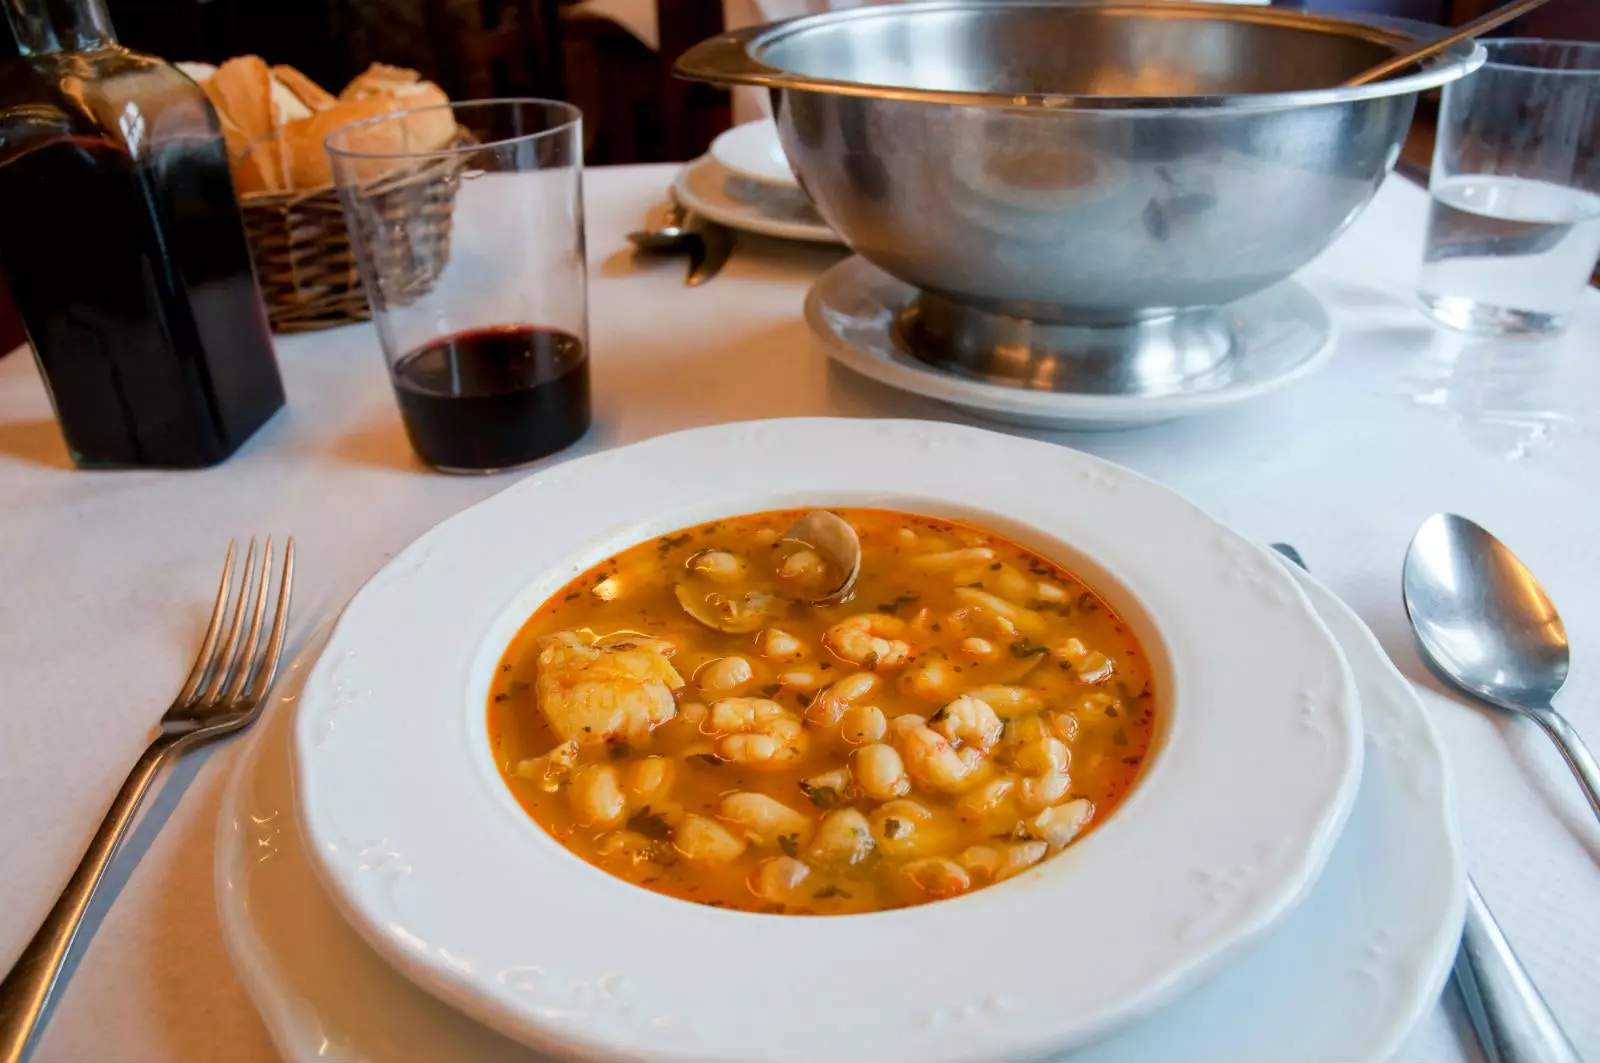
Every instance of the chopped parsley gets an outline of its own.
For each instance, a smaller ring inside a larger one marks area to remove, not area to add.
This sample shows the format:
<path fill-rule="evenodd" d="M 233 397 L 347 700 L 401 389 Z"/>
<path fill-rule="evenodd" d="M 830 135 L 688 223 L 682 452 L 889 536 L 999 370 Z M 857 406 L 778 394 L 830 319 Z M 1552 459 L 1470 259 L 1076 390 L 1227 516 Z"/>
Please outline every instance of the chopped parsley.
<path fill-rule="evenodd" d="M 671 837 L 671 827 L 659 813 L 652 812 L 649 806 L 645 806 L 628 818 L 626 825 L 628 829 L 654 841 L 664 841 Z"/>

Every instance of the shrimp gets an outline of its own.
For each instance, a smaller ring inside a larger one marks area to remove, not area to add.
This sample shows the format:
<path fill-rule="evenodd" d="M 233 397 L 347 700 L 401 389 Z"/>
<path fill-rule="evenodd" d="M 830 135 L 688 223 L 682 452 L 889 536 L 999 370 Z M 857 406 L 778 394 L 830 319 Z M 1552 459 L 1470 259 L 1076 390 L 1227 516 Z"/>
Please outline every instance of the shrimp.
<path fill-rule="evenodd" d="M 1070 638 L 1048 650 L 1051 657 L 1072 667 L 1080 681 L 1089 684 L 1097 684 L 1109 678 L 1115 671 L 1115 665 L 1104 653 L 1088 649 L 1080 639 Z"/>
<path fill-rule="evenodd" d="M 717 756 L 757 770 L 776 770 L 787 766 L 805 754 L 809 741 L 799 717 L 789 712 L 776 702 L 760 698 L 736 697 L 720 699 L 711 706 L 708 725 L 712 733 L 718 735 L 715 747 Z"/>
<path fill-rule="evenodd" d="M 579 744 L 576 740 L 570 740 L 559 745 L 548 754 L 520 761 L 511 771 L 516 777 L 535 781 L 545 793 L 554 793 L 564 785 L 571 774 L 578 758 Z"/>
<path fill-rule="evenodd" d="M 830 726 L 838 723 L 845 712 L 857 702 L 871 694 L 878 686 L 878 678 L 869 672 L 859 672 L 842 678 L 818 694 L 804 711 L 807 722 L 820 726 Z"/>
<path fill-rule="evenodd" d="M 1004 724 L 992 708 L 982 700 L 966 694 L 950 702 L 932 717 L 929 727 L 954 742 L 960 742 L 988 753 L 1000 737 Z"/>
<path fill-rule="evenodd" d="M 824 646 L 842 659 L 872 671 L 896 666 L 905 662 L 911 651 L 909 644 L 896 638 L 905 631 L 905 622 L 889 614 L 867 613 L 848 618 L 831 626 L 823 637 Z"/>
<path fill-rule="evenodd" d="M 944 898 L 958 895 L 970 889 L 972 885 L 971 877 L 960 865 L 947 858 L 934 857 L 909 862 L 901 868 L 901 873 L 908 887 L 931 898 Z"/>
<path fill-rule="evenodd" d="M 989 763 L 983 752 L 975 746 L 954 747 L 946 737 L 926 726 L 917 726 L 906 730 L 899 738 L 901 756 L 906 769 L 916 782 L 931 790 L 954 794 L 963 792 L 981 780 Z"/>
<path fill-rule="evenodd" d="M 686 685 L 658 646 L 642 647 L 629 641 L 600 647 L 579 633 L 567 631 L 540 639 L 535 690 L 539 707 L 558 739 L 588 746 L 619 737 L 641 738 L 672 718 L 676 710 L 673 693 Z"/>

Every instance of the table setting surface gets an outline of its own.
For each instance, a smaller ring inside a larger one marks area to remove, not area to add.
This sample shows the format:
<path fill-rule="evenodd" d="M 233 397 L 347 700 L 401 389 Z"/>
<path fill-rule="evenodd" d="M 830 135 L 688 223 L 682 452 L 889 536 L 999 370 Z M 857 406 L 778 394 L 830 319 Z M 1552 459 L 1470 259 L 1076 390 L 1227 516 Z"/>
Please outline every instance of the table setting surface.
<path fill-rule="evenodd" d="M 742 234 L 726 268 L 707 286 L 685 289 L 681 259 L 634 258 L 625 237 L 661 212 L 675 166 L 598 168 L 585 175 L 594 425 L 579 443 L 545 465 L 682 429 L 765 417 L 830 416 L 951 420 L 1079 448 L 1157 479 L 1256 541 L 1293 542 L 1318 578 L 1366 621 L 1398 668 L 1418 686 L 1451 760 L 1451 796 L 1468 868 L 1580 1053 L 1600 1055 L 1600 829 L 1556 752 L 1531 724 L 1495 716 L 1446 692 L 1416 656 L 1400 595 L 1400 568 L 1411 533 L 1431 512 L 1456 511 L 1487 525 L 1530 565 L 1558 605 L 1572 642 L 1572 676 L 1557 704 L 1581 733 L 1600 734 L 1600 363 L 1600 292 L 1588 291 L 1566 336 L 1543 344 L 1474 340 L 1433 327 L 1416 308 L 1416 289 L 1428 194 L 1394 176 L 1350 229 L 1296 279 L 1325 303 L 1338 331 L 1332 360 L 1313 377 L 1231 411 L 1122 432 L 1057 432 L 1008 427 L 860 378 L 826 358 L 801 315 L 808 286 L 845 252 Z M 257 532 L 296 536 L 298 547 L 292 656 L 370 576 L 430 526 L 525 476 L 446 477 L 424 469 L 406 442 L 371 325 L 277 340 L 289 404 L 228 463 L 200 472 L 73 472 L 37 371 L 25 350 L 0 359 L 0 688 L 1 806 L 0 955 L 14 956 L 39 923 L 193 659 L 227 540 Z M 237 740 L 181 763 L 146 810 L 101 894 L 33 1057 L 36 1061 L 270 1061 L 277 1053 L 222 946 L 213 889 L 213 840 L 230 770 L 242 752 Z M 1449 990 L 1394 1058 L 1410 1063 L 1478 1059 L 1455 993 Z"/>

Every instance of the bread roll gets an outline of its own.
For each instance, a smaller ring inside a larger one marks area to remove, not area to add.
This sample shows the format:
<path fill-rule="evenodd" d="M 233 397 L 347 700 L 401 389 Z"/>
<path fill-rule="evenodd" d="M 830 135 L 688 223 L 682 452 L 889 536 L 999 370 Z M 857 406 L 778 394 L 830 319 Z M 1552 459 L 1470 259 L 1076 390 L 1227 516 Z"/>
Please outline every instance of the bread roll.
<path fill-rule="evenodd" d="M 396 108 L 390 96 L 370 96 L 362 99 L 342 101 L 309 117 L 286 124 L 280 133 L 286 173 L 292 187 L 299 191 L 310 191 L 331 185 L 333 177 L 325 142 L 329 135 L 343 126 L 388 114 Z M 353 131 L 344 146 L 354 151 L 391 155 L 403 154 L 408 150 L 400 123 L 385 123 Z M 393 169 L 396 160 L 387 159 L 361 163 L 357 172 L 360 180 L 367 180 Z"/>
<path fill-rule="evenodd" d="M 440 150 L 449 146 L 455 138 L 457 129 L 454 113 L 446 107 L 450 101 L 443 91 L 433 82 L 422 80 L 418 71 L 374 63 L 341 92 L 340 100 L 358 100 L 386 96 L 395 101 L 395 110 L 437 109 L 409 116 L 404 122 L 406 132 L 404 152 L 422 153 Z"/>
<path fill-rule="evenodd" d="M 305 105 L 311 113 L 328 109 L 338 101 L 336 97 L 299 70 L 289 65 L 276 65 L 271 68 L 274 78 Z"/>
<path fill-rule="evenodd" d="M 340 94 L 340 100 L 353 100 L 372 95 L 393 95 L 398 90 L 421 80 L 421 74 L 414 70 L 374 62 L 364 72 L 349 83 Z"/>
<path fill-rule="evenodd" d="M 409 150 L 415 152 L 428 152 L 441 150 L 451 145 L 457 134 L 457 126 L 454 110 L 449 107 L 449 99 L 441 89 L 430 81 L 404 87 L 393 95 L 398 110 L 415 111 L 404 119 L 408 136 Z"/>
<path fill-rule="evenodd" d="M 258 56 L 250 55 L 231 59 L 223 63 L 203 86 L 219 110 L 225 112 L 235 125 L 252 141 L 268 136 L 275 127 L 272 100 L 272 77 L 266 63 Z"/>

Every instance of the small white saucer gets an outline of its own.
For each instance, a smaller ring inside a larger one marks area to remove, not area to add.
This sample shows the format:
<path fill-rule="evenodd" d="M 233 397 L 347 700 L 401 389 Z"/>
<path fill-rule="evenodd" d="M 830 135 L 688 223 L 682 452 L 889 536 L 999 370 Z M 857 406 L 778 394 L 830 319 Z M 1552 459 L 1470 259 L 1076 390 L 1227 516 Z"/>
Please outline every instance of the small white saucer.
<path fill-rule="evenodd" d="M 1456 949 L 1464 905 L 1464 869 L 1448 813 L 1447 773 L 1441 745 L 1416 694 L 1354 613 L 1309 577 L 1293 573 L 1340 644 L 1359 688 L 1366 740 L 1365 767 L 1352 817 L 1313 890 L 1287 919 L 1231 966 L 1192 993 L 1132 1027 L 1056 1063 L 1280 1063 L 1313 1059 L 1371 1063 L 1386 1061 L 1437 999 Z M 222 935 L 236 968 L 283 1059 L 410 1063 L 468 1060 L 498 1063 L 551 1063 L 549 1058 L 506 1040 L 418 988 L 377 956 L 339 915 L 314 874 L 296 821 L 288 746 L 296 699 L 329 633 L 324 627 L 289 664 L 236 766 L 224 800 L 215 847 L 215 884 Z"/>
<path fill-rule="evenodd" d="M 840 243 L 839 236 L 819 217 L 799 187 L 786 189 L 746 180 L 731 172 L 709 154 L 685 165 L 675 177 L 672 188 L 677 201 L 686 208 L 712 221 L 731 228 L 790 240 L 835 244 Z"/>
<path fill-rule="evenodd" d="M 798 191 L 799 185 L 780 142 L 775 122 L 771 119 L 763 119 L 732 127 L 717 137 L 710 146 L 710 155 L 732 174 L 757 183 Z"/>
<path fill-rule="evenodd" d="M 827 270 L 811 287 L 804 307 L 807 323 L 830 357 L 845 367 L 889 386 L 965 408 L 992 420 L 1032 427 L 1086 430 L 1126 428 L 1200 414 L 1251 401 L 1306 377 L 1324 364 L 1333 352 L 1334 327 L 1326 308 L 1318 297 L 1291 279 L 1222 309 L 1235 336 L 1236 350 L 1227 363 L 1188 390 L 1162 395 L 1107 395 L 1035 390 L 986 382 L 944 371 L 904 352 L 894 338 L 894 321 L 918 291 L 858 256 L 853 256 Z"/>

